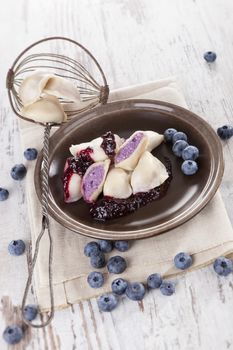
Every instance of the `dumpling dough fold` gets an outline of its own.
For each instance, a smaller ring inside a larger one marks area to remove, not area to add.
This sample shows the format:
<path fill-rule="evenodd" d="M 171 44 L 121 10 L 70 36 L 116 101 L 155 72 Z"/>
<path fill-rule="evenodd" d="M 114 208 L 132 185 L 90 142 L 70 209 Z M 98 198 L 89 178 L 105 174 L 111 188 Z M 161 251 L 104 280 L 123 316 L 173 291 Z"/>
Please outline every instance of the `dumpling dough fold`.
<path fill-rule="evenodd" d="M 103 192 L 104 196 L 111 196 L 109 197 L 124 199 L 129 197 L 132 193 L 132 189 L 130 185 L 130 174 L 128 173 L 124 170 L 120 168 L 113 168 L 108 172 L 104 185 Z"/>
<path fill-rule="evenodd" d="M 161 185 L 169 176 L 167 172 L 166 168 L 162 162 L 151 154 L 149 151 L 144 152 L 132 174 L 131 179 L 131 184 L 134 194 L 140 192 L 146 192 L 156 187 Z"/>

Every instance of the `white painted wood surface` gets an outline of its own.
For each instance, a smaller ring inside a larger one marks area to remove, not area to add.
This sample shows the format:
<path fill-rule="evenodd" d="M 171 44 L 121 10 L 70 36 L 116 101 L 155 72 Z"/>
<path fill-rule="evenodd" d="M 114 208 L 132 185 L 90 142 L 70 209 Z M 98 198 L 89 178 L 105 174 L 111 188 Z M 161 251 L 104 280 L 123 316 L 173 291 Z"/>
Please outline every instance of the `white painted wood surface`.
<path fill-rule="evenodd" d="M 29 229 L 24 191 L 24 182 L 14 183 L 9 176 L 11 165 L 24 161 L 19 144 L 18 121 L 10 109 L 5 88 L 5 77 L 8 69 L 17 54 L 30 43 L 43 37 L 54 35 L 69 36 L 86 45 L 97 58 L 105 71 L 111 89 L 173 75 L 178 76 L 190 109 L 202 116 L 214 127 L 226 123 L 233 123 L 233 23 L 232 19 L 233 7 L 232 0 L 73 0 L 16 0 L 9 0 L 1 4 L 0 19 L 0 186 L 9 188 L 11 194 L 9 200 L 0 204 L 1 222 L 0 261 L 1 265 L 0 278 L 0 294 L 2 298 L 0 325 L 0 332 L 4 331 L 5 325 L 17 320 L 27 271 L 26 257 L 12 258 L 7 253 L 8 241 L 17 238 L 29 239 Z M 233 349 L 233 334 L 232 330 L 233 318 L 233 277 L 218 278 L 210 267 L 189 274 L 177 280 L 177 293 L 170 298 L 162 297 L 158 291 L 149 293 L 141 303 L 125 300 L 112 314 L 100 314 L 98 310 L 96 300 L 80 303 L 56 314 L 54 322 L 44 330 L 27 330 L 25 340 L 13 349 L 55 350 L 84 349 L 104 350 L 133 349 L 186 350 Z M 233 138 L 224 147 L 226 166 L 225 173 L 221 189 L 231 222 L 233 223 L 233 191 L 232 187 L 233 159 Z M 219 56 L 215 64 L 209 66 L 203 61 L 202 54 L 207 50 L 215 50 Z M 7 349 L 6 344 L 0 338 L 0 349 Z"/>

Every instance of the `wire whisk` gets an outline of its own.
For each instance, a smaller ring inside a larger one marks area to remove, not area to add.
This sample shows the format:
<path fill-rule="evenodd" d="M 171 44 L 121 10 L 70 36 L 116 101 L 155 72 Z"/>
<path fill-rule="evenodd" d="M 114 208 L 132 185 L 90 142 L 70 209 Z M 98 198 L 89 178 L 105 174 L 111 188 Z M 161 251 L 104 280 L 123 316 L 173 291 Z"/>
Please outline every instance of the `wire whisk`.
<path fill-rule="evenodd" d="M 23 104 L 20 98 L 19 90 L 24 80 L 35 72 L 42 71 L 68 80 L 72 82 L 79 92 L 81 102 L 77 103 L 61 96 L 59 100 L 67 117 L 66 122 L 83 112 L 91 109 L 100 104 L 106 104 L 108 99 L 109 89 L 105 76 L 99 64 L 93 55 L 83 46 L 77 42 L 71 39 L 62 37 L 50 37 L 36 42 L 28 47 L 16 58 L 8 72 L 6 80 L 10 105 L 17 116 L 26 121 L 33 122 L 44 126 L 43 157 L 41 172 L 42 210 L 42 225 L 40 233 L 37 238 L 31 264 L 29 267 L 28 277 L 22 301 L 22 316 L 25 323 L 33 327 L 38 328 L 44 327 L 50 323 L 54 316 L 54 305 L 53 282 L 52 269 L 53 247 L 53 241 L 49 222 L 48 205 L 49 185 L 48 181 L 49 169 L 49 143 L 50 131 L 52 127 L 62 125 L 54 122 L 46 123 L 27 118 L 22 112 Z M 47 232 L 49 239 L 49 264 L 48 268 L 49 274 L 50 313 L 46 321 L 43 321 L 39 324 L 34 324 L 25 319 L 23 311 L 25 306 L 33 276 L 34 269 L 39 251 L 40 242 L 45 232 Z"/>

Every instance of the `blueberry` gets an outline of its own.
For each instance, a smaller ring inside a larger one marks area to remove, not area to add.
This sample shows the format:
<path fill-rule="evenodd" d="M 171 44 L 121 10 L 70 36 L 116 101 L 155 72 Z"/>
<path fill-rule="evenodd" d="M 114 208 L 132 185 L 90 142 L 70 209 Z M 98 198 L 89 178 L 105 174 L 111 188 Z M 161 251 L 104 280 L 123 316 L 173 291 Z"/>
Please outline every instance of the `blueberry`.
<path fill-rule="evenodd" d="M 112 273 L 119 274 L 123 272 L 126 268 L 127 266 L 126 262 L 124 258 L 120 256 L 112 256 L 107 263 L 107 267 L 109 272 Z"/>
<path fill-rule="evenodd" d="M 100 272 L 99 272 L 94 271 L 90 273 L 87 278 L 87 281 L 90 286 L 90 287 L 95 288 L 100 288 L 104 283 L 104 275 Z"/>
<path fill-rule="evenodd" d="M 186 175 L 194 175 L 198 170 L 198 166 L 196 162 L 192 160 L 186 160 L 182 163 L 181 168 L 182 172 Z"/>
<path fill-rule="evenodd" d="M 182 155 L 183 150 L 186 148 L 187 148 L 188 144 L 186 141 L 182 140 L 180 140 L 176 141 L 173 145 L 172 150 L 174 154 L 178 157 L 181 157 Z"/>
<path fill-rule="evenodd" d="M 224 257 L 219 257 L 214 261 L 214 265 L 213 266 L 216 273 L 221 276 L 226 276 L 230 274 L 233 270 L 233 265 L 232 260 L 229 259 Z"/>
<path fill-rule="evenodd" d="M 182 158 L 185 160 L 196 160 L 199 156 L 199 151 L 197 147 L 195 146 L 190 146 L 192 145 L 188 146 L 182 151 Z"/>
<path fill-rule="evenodd" d="M 0 201 L 4 201 L 8 199 L 9 193 L 7 189 L 1 188 L 0 189 Z"/>
<path fill-rule="evenodd" d="M 38 313 L 38 309 L 36 305 L 29 305 L 25 306 L 23 313 L 25 319 L 29 321 L 31 321 L 35 319 Z"/>
<path fill-rule="evenodd" d="M 22 240 L 13 240 L 13 242 L 12 240 L 8 246 L 8 250 L 11 255 L 18 256 L 22 255 L 24 252 L 26 247 L 24 241 Z"/>
<path fill-rule="evenodd" d="M 192 265 L 192 258 L 189 254 L 182 252 L 180 253 L 179 253 L 174 257 L 174 261 L 175 267 L 179 269 L 184 270 L 188 268 Z"/>
<path fill-rule="evenodd" d="M 12 345 L 15 344 L 19 343 L 23 337 L 23 331 L 21 327 L 17 325 L 11 325 L 7 327 L 6 328 L 3 333 L 3 338 L 7 343 Z"/>
<path fill-rule="evenodd" d="M 164 137 L 167 142 L 171 142 L 172 140 L 173 135 L 178 132 L 177 131 L 177 130 L 173 128 L 170 128 L 166 129 L 164 133 Z"/>
<path fill-rule="evenodd" d="M 225 125 L 221 127 L 220 126 L 217 130 L 217 133 L 220 138 L 224 140 L 231 138 L 233 135 L 233 127 L 229 125 Z"/>
<path fill-rule="evenodd" d="M 143 284 L 138 282 L 133 282 L 135 283 L 128 284 L 128 286 L 126 290 L 126 294 L 129 299 L 136 301 L 142 300 L 145 294 L 145 288 Z"/>
<path fill-rule="evenodd" d="M 24 153 L 24 157 L 28 160 L 35 160 L 37 157 L 38 153 L 36 149 L 34 148 L 29 148 L 25 150 Z"/>
<path fill-rule="evenodd" d="M 160 287 L 160 290 L 163 295 L 170 296 L 175 293 L 175 284 L 173 282 L 169 281 L 163 281 Z"/>
<path fill-rule="evenodd" d="M 173 135 L 172 140 L 173 145 L 176 141 L 181 140 L 188 142 L 187 141 L 187 135 L 183 132 L 177 132 Z"/>
<path fill-rule="evenodd" d="M 100 248 L 97 242 L 92 241 L 92 242 L 87 243 L 85 247 L 84 248 L 84 254 L 88 257 L 89 257 L 94 254 L 94 255 L 98 253 L 100 250 Z"/>
<path fill-rule="evenodd" d="M 14 166 L 11 170 L 11 177 L 15 180 L 22 180 L 25 176 L 27 171 L 26 167 L 22 164 L 18 164 Z"/>
<path fill-rule="evenodd" d="M 126 241 L 121 240 L 123 241 L 118 240 L 120 241 L 115 241 L 114 244 L 114 246 L 118 251 L 123 252 L 127 251 L 129 248 L 129 243 L 130 242 Z"/>
<path fill-rule="evenodd" d="M 111 285 L 112 291 L 114 293 L 118 295 L 120 295 L 124 294 L 128 285 L 128 282 L 125 280 L 121 278 L 118 278 L 114 280 Z"/>
<path fill-rule="evenodd" d="M 112 293 L 108 293 L 100 296 L 97 302 L 99 307 L 100 311 L 109 312 L 116 308 L 117 304 L 118 306 L 118 301 L 117 297 L 113 294 Z"/>
<path fill-rule="evenodd" d="M 100 250 L 105 253 L 108 253 L 112 251 L 113 247 L 113 242 L 109 240 L 99 240 L 98 242 Z"/>
<path fill-rule="evenodd" d="M 147 284 L 149 288 L 154 289 L 159 288 L 162 282 L 162 278 L 160 274 L 155 273 L 150 275 L 149 276 L 147 279 Z"/>
<path fill-rule="evenodd" d="M 105 260 L 105 256 L 103 252 L 99 251 L 99 252 L 96 253 L 98 254 L 92 254 L 91 257 L 90 261 L 92 266 L 92 267 L 97 268 L 101 268 L 105 266 L 106 264 Z"/>
<path fill-rule="evenodd" d="M 208 63 L 213 62 L 215 61 L 217 57 L 216 53 L 211 51 L 206 51 L 208 52 L 205 52 L 203 56 L 204 58 Z"/>

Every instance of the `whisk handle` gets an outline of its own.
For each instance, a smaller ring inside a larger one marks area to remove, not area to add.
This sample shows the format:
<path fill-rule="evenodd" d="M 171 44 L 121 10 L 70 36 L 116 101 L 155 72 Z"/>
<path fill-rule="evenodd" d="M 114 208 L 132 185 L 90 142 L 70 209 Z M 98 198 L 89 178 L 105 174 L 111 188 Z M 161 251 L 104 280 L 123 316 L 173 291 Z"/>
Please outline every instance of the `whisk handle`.
<path fill-rule="evenodd" d="M 28 277 L 23 297 L 22 304 L 22 317 L 25 323 L 30 326 L 36 328 L 41 328 L 47 326 L 52 320 L 54 316 L 54 301 L 53 286 L 52 279 L 53 281 L 52 271 L 53 249 L 53 241 L 50 229 L 50 226 L 48 214 L 48 201 L 49 185 L 48 181 L 49 177 L 49 140 L 51 125 L 47 124 L 44 131 L 43 155 L 42 170 L 42 226 L 41 231 L 37 239 L 35 244 L 35 248 L 33 256 L 31 265 L 29 266 L 29 270 Z M 33 274 L 39 251 L 40 242 L 47 229 L 49 240 L 49 259 L 48 263 L 49 281 L 50 305 L 50 313 L 46 321 L 39 324 L 34 324 L 29 321 L 25 319 L 23 310 L 24 310 L 26 303 L 28 294 L 32 280 Z"/>

